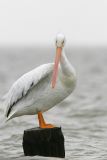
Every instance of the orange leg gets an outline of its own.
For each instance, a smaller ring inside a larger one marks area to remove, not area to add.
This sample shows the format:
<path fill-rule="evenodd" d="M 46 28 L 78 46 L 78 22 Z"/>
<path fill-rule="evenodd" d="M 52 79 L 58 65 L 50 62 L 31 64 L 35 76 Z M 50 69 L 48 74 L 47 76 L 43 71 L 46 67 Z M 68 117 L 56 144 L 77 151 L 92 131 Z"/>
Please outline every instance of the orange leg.
<path fill-rule="evenodd" d="M 42 128 L 54 128 L 55 126 L 51 124 L 46 124 L 42 114 L 42 112 L 38 112 L 39 127 Z"/>

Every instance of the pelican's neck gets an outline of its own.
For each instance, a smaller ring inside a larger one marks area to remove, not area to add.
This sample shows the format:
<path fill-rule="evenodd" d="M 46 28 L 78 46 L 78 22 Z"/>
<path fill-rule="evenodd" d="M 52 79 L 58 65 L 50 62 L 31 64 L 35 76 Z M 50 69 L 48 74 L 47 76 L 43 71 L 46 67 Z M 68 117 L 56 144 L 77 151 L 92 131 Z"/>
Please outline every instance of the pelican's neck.
<path fill-rule="evenodd" d="M 63 75 L 69 77 L 75 76 L 75 71 L 73 67 L 68 60 L 65 54 L 65 52 L 63 48 L 62 53 L 60 61 L 60 64 L 62 72 Z"/>

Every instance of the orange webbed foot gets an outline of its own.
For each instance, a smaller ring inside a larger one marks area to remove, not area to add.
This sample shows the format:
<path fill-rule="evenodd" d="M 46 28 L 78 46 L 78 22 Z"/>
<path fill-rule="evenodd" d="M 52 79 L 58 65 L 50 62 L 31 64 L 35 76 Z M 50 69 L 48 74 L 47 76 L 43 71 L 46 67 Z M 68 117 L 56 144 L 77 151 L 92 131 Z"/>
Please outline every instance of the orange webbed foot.
<path fill-rule="evenodd" d="M 43 112 L 38 112 L 39 127 L 42 128 L 54 128 L 55 126 L 51 124 L 47 124 L 44 119 L 42 113 Z"/>
<path fill-rule="evenodd" d="M 41 125 L 40 128 L 55 128 L 55 126 L 51 124 L 44 124 L 46 125 Z"/>

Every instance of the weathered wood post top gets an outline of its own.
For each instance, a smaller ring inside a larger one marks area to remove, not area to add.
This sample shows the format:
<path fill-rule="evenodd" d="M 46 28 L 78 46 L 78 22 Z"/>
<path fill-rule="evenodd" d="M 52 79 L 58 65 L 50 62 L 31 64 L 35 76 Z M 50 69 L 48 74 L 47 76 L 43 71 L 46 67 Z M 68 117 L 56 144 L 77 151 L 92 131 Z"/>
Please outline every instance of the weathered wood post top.
<path fill-rule="evenodd" d="M 23 148 L 25 156 L 34 156 L 36 155 L 50 157 L 57 157 L 64 158 L 65 156 L 64 140 L 64 136 L 63 135 L 60 127 L 51 128 L 43 129 L 42 129 L 38 127 L 38 128 L 29 129 L 24 131 L 23 140 Z"/>

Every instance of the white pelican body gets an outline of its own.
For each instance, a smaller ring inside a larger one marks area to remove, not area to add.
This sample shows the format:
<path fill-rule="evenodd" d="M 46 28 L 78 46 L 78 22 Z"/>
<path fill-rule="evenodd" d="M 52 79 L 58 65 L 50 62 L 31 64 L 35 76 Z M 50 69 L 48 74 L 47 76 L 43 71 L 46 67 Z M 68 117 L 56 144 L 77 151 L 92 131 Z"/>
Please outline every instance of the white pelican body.
<path fill-rule="evenodd" d="M 6 114 L 7 120 L 8 120 L 12 118 L 24 115 L 31 115 L 36 114 L 39 112 L 44 112 L 55 106 L 55 105 L 59 103 L 67 97 L 74 90 L 76 82 L 76 76 L 74 68 L 71 65 L 65 55 L 64 51 L 63 49 L 62 54 L 60 60 L 60 65 L 58 69 L 58 73 L 57 82 L 55 88 L 52 88 L 51 85 L 52 78 L 52 74 L 54 67 L 54 63 L 50 63 L 42 65 L 31 71 L 25 74 L 14 83 L 7 94 L 5 100 L 5 104 L 7 108 L 6 110 Z"/>

